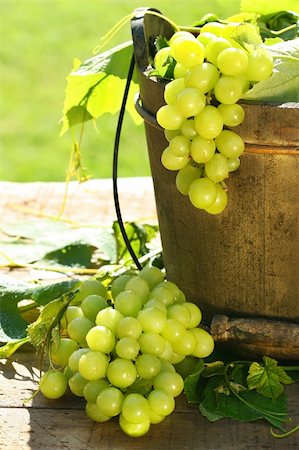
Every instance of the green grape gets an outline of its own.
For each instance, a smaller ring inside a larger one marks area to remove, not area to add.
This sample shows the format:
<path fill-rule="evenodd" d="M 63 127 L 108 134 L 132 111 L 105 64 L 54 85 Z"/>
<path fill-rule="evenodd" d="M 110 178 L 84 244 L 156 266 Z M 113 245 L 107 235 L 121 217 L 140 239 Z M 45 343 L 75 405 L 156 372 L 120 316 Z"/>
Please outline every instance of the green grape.
<path fill-rule="evenodd" d="M 96 317 L 96 325 L 105 327 L 112 331 L 115 335 L 115 332 L 119 322 L 123 319 L 123 315 L 118 311 L 112 307 L 108 307 L 100 311 L 99 312 Z"/>
<path fill-rule="evenodd" d="M 111 417 L 105 415 L 101 413 L 96 403 L 92 402 L 87 402 L 85 408 L 86 415 L 92 420 L 99 423 L 107 422 Z"/>
<path fill-rule="evenodd" d="M 80 346 L 85 347 L 86 345 L 86 336 L 89 330 L 94 326 L 94 322 L 84 317 L 77 317 L 72 320 L 68 325 L 67 330 L 69 337 L 77 342 Z"/>
<path fill-rule="evenodd" d="M 137 375 L 137 371 L 133 362 L 132 361 L 120 358 L 116 358 L 109 364 L 106 375 L 110 383 L 116 387 L 121 388 L 119 389 L 124 389 L 128 387 L 133 384 L 136 379 Z"/>
<path fill-rule="evenodd" d="M 70 356 L 68 361 L 68 365 L 70 369 L 73 373 L 78 372 L 79 368 L 79 361 L 82 355 L 88 352 L 89 350 L 89 348 L 79 348 L 79 349 L 74 351 Z"/>
<path fill-rule="evenodd" d="M 158 109 L 156 116 L 156 119 L 159 125 L 163 128 L 169 130 L 175 130 L 179 129 L 184 119 L 184 118 L 176 105 L 164 105 Z"/>
<path fill-rule="evenodd" d="M 192 355 L 198 358 L 204 358 L 208 356 L 213 352 L 214 348 L 214 341 L 211 335 L 205 330 L 201 328 L 194 328 L 190 331 L 195 335 L 197 343 Z"/>
<path fill-rule="evenodd" d="M 102 297 L 96 294 L 93 294 L 88 296 L 83 300 L 81 304 L 81 308 L 85 316 L 90 320 L 94 322 L 97 314 L 99 311 L 109 306 L 106 300 Z"/>
<path fill-rule="evenodd" d="M 197 37 L 198 40 L 205 48 L 209 42 L 214 39 L 215 39 L 216 35 L 217 34 L 207 31 L 201 31 L 199 35 Z"/>
<path fill-rule="evenodd" d="M 96 401 L 97 406 L 100 412 L 104 415 L 112 417 L 116 416 L 121 413 L 124 400 L 124 396 L 120 389 L 113 386 L 108 387 L 102 390 L 99 394 Z"/>
<path fill-rule="evenodd" d="M 138 294 L 131 290 L 125 290 L 117 295 L 115 299 L 114 306 L 115 310 L 119 311 L 123 316 L 126 316 L 137 317 L 138 312 L 141 310 L 142 306 L 142 300 Z"/>
<path fill-rule="evenodd" d="M 248 54 L 245 50 L 237 48 L 231 47 L 232 48 L 227 48 L 223 50 L 218 54 L 217 61 L 217 66 L 224 75 L 235 76 L 241 75 L 245 73 L 248 66 Z"/>
<path fill-rule="evenodd" d="M 191 319 L 191 315 L 189 309 L 184 305 L 186 304 L 175 304 L 169 306 L 167 312 L 167 318 L 171 319 L 175 319 L 182 323 L 186 329 L 188 327 Z"/>
<path fill-rule="evenodd" d="M 204 209 L 210 206 L 215 202 L 217 194 L 216 184 L 208 178 L 201 178 L 194 181 L 191 185 L 189 191 L 189 198 L 194 207 L 201 209 Z"/>
<path fill-rule="evenodd" d="M 203 62 L 205 55 L 205 48 L 194 36 L 190 34 L 190 37 L 182 36 L 177 38 L 170 43 L 171 54 L 177 62 L 181 64 L 188 69 L 194 66 Z"/>
<path fill-rule="evenodd" d="M 193 139 L 197 136 L 197 132 L 195 128 L 194 118 L 189 118 L 184 121 L 181 126 L 181 131 L 182 135 L 186 137 L 188 140 L 192 140 Z"/>
<path fill-rule="evenodd" d="M 90 279 L 83 281 L 80 286 L 78 292 L 75 296 L 73 302 L 82 302 L 84 299 L 86 297 L 93 294 L 99 295 L 104 298 L 106 299 L 107 297 L 107 291 L 106 289 L 101 282 L 95 279 Z"/>
<path fill-rule="evenodd" d="M 172 364 L 167 360 L 161 360 L 161 368 L 160 372 L 176 372 L 174 365 Z"/>
<path fill-rule="evenodd" d="M 179 354 L 173 351 L 171 358 L 169 360 L 170 363 L 174 365 L 182 361 L 183 359 L 184 361 L 185 355 Z"/>
<path fill-rule="evenodd" d="M 157 288 L 162 287 L 166 287 L 173 295 L 173 302 L 178 302 L 181 298 L 181 294 L 182 294 L 180 290 L 175 283 L 172 282 L 168 280 L 166 281 L 164 281 L 158 285 L 157 284 Z M 166 304 L 169 306 L 169 303 Z"/>
<path fill-rule="evenodd" d="M 205 163 L 211 159 L 215 152 L 216 147 L 215 142 L 213 139 L 205 139 L 200 136 L 196 136 L 191 143 L 190 150 L 191 156 L 193 160 L 197 163 Z"/>
<path fill-rule="evenodd" d="M 227 104 L 219 104 L 217 108 L 220 113 L 221 113 L 223 120 L 224 125 L 230 126 L 232 127 L 240 125 L 244 120 L 245 116 L 245 114 L 244 110 L 241 105 L 237 104 L 225 105 Z"/>
<path fill-rule="evenodd" d="M 185 87 L 185 82 L 184 78 L 179 78 L 169 82 L 165 85 L 164 92 L 164 98 L 165 102 L 169 105 L 171 105 L 175 103 L 177 96 Z"/>
<path fill-rule="evenodd" d="M 175 171 L 185 167 L 189 160 L 187 155 L 181 157 L 174 155 L 171 151 L 169 147 L 168 147 L 162 152 L 161 159 L 162 165 L 167 169 L 171 171 Z"/>
<path fill-rule="evenodd" d="M 239 78 L 236 77 L 223 75 L 217 82 L 214 88 L 214 94 L 216 99 L 221 103 L 229 105 L 236 103 L 241 97 L 243 92 L 243 88 L 242 83 Z"/>
<path fill-rule="evenodd" d="M 214 204 L 209 207 L 205 209 L 208 213 L 213 214 L 218 214 L 220 213 L 226 208 L 228 199 L 227 198 L 227 194 L 226 192 L 220 184 L 216 184 L 217 191 L 217 195 Z"/>
<path fill-rule="evenodd" d="M 124 433 L 131 437 L 140 437 L 144 435 L 149 431 L 150 427 L 150 422 L 149 418 L 142 422 L 137 423 L 133 423 L 129 422 L 124 418 L 122 414 L 120 414 L 119 417 L 119 423 L 120 427 Z"/>
<path fill-rule="evenodd" d="M 195 66 L 188 71 L 185 78 L 185 83 L 186 87 L 191 87 L 198 88 L 203 94 L 210 92 L 214 87 L 220 76 L 219 72 L 216 66 L 208 62 L 201 63 L 203 64 Z"/>
<path fill-rule="evenodd" d="M 167 317 L 165 313 L 160 309 L 155 307 L 150 307 L 152 308 L 147 307 L 147 308 L 141 310 L 138 314 L 137 318 L 141 324 L 142 328 L 144 332 L 149 332 L 160 333 L 163 329 L 167 321 Z"/>
<path fill-rule="evenodd" d="M 216 183 L 221 181 L 228 177 L 229 172 L 228 171 L 228 167 L 227 158 L 221 154 L 219 153 L 215 153 L 213 157 L 205 164 L 205 170 L 207 177 L 211 180 Z M 211 205 L 206 206 L 210 208 Z"/>
<path fill-rule="evenodd" d="M 202 26 L 200 30 L 200 34 L 204 33 L 208 33 L 207 32 L 219 37 L 221 36 L 225 28 L 225 25 L 218 22 L 208 22 Z"/>
<path fill-rule="evenodd" d="M 96 380 L 102 378 L 104 378 L 109 364 L 109 360 L 106 354 L 96 351 L 90 351 L 83 354 L 80 358 L 78 366 L 79 372 L 86 380 Z"/>
<path fill-rule="evenodd" d="M 183 360 L 175 365 L 175 371 L 181 375 L 183 379 L 185 379 L 190 375 L 195 372 L 197 364 L 198 364 L 198 358 L 195 358 L 197 357 L 191 355 L 187 355 Z"/>
<path fill-rule="evenodd" d="M 245 147 L 243 139 L 236 133 L 230 130 L 223 130 L 215 140 L 217 148 L 221 154 L 228 158 L 235 158 L 240 157 L 243 152 Z"/>
<path fill-rule="evenodd" d="M 110 353 L 114 349 L 115 343 L 115 337 L 112 331 L 108 328 L 102 325 L 97 325 L 90 329 L 86 336 L 86 340 L 89 348 L 95 352 Z"/>
<path fill-rule="evenodd" d="M 199 113 L 203 109 L 206 104 L 206 98 L 204 94 L 196 87 L 186 87 L 177 95 L 175 103 L 176 106 L 184 118 L 192 117 Z"/>
<path fill-rule="evenodd" d="M 189 310 L 190 314 L 190 320 L 189 325 L 185 328 L 193 328 L 197 326 L 198 326 L 202 319 L 202 314 L 200 308 L 195 304 L 191 302 L 188 302 L 184 303 L 184 305 Z"/>
<path fill-rule="evenodd" d="M 231 172 L 235 171 L 239 168 L 240 164 L 240 160 L 237 156 L 237 158 L 228 158 L 228 168 L 229 172 Z"/>
<path fill-rule="evenodd" d="M 165 391 L 173 397 L 176 397 L 181 394 L 184 388 L 184 381 L 182 377 L 178 373 L 174 372 L 161 372 L 154 378 L 153 382 L 153 386 L 155 390 L 161 390 Z"/>
<path fill-rule="evenodd" d="M 111 294 L 114 299 L 120 292 L 122 292 L 125 288 L 125 286 L 131 277 L 132 276 L 128 274 L 124 274 L 114 279 L 111 285 Z"/>
<path fill-rule="evenodd" d="M 257 81 L 262 81 L 270 77 L 272 73 L 273 69 L 273 58 L 266 49 L 258 48 L 254 50 L 249 52 L 249 56 L 248 67 L 246 71 L 245 76 L 248 80 L 256 82 Z"/>
<path fill-rule="evenodd" d="M 232 45 L 230 41 L 224 38 L 220 37 L 217 37 L 213 40 L 212 40 L 207 44 L 206 49 L 206 57 L 207 61 L 217 66 L 217 62 L 218 56 L 223 50 L 231 47 Z"/>
<path fill-rule="evenodd" d="M 49 370 L 48 372 L 44 373 L 40 380 L 39 385 L 40 390 L 45 397 L 51 399 L 57 399 L 63 396 L 66 391 L 67 387 L 67 382 L 66 378 L 62 372 L 57 370 Z"/>
<path fill-rule="evenodd" d="M 223 126 L 223 121 L 221 113 L 219 112 L 217 108 L 211 105 L 207 105 L 199 114 L 195 116 L 195 127 L 198 133 L 202 138 L 207 139 L 213 139 L 219 135 L 222 130 Z"/>
<path fill-rule="evenodd" d="M 103 378 L 100 379 L 88 381 L 84 387 L 83 392 L 84 397 L 86 401 L 92 403 L 96 403 L 97 398 L 100 392 L 109 386 L 109 384 L 107 380 Z"/>
<path fill-rule="evenodd" d="M 164 47 L 157 51 L 157 52 L 154 57 L 154 67 L 158 69 L 161 69 L 165 63 L 170 54 L 170 47 Z"/>
<path fill-rule="evenodd" d="M 165 129 L 164 131 L 164 135 L 167 141 L 170 142 L 172 138 L 173 139 L 176 136 L 181 135 L 181 131 L 180 129 L 176 130 L 169 130 Z"/>
<path fill-rule="evenodd" d="M 138 340 L 141 335 L 142 331 L 142 327 L 140 321 L 133 317 L 123 317 L 118 323 L 116 330 L 116 334 L 119 339 L 127 337 L 130 337 L 134 339 Z"/>
<path fill-rule="evenodd" d="M 148 400 L 149 407 L 151 411 L 160 416 L 165 416 L 169 415 L 174 411 L 175 405 L 175 401 L 172 395 L 167 392 L 167 391 L 159 389 L 155 389 L 150 392 L 150 393 L 147 400 Z"/>
<path fill-rule="evenodd" d="M 67 307 L 65 314 L 66 320 L 68 325 L 73 319 L 74 319 L 78 317 L 84 317 L 84 314 L 81 308 L 82 307 L 76 306 L 71 305 Z"/>
<path fill-rule="evenodd" d="M 175 319 L 167 319 L 167 322 L 163 329 L 161 333 L 161 336 L 166 340 L 171 343 L 171 344 L 177 340 L 181 339 L 186 331 L 184 326 L 182 323 Z"/>
<path fill-rule="evenodd" d="M 156 414 L 150 407 L 149 411 L 149 415 L 150 423 L 152 424 L 156 424 L 160 423 L 164 420 L 166 416 L 163 416 Z"/>
<path fill-rule="evenodd" d="M 172 343 L 172 347 L 174 352 L 180 355 L 191 355 L 195 348 L 196 344 L 196 340 L 195 335 L 191 333 L 192 332 L 187 330 L 184 334 L 181 339 Z"/>
<path fill-rule="evenodd" d="M 174 79 L 183 78 L 184 78 L 188 70 L 188 69 L 181 64 L 180 63 L 176 63 L 173 71 L 173 75 Z"/>
<path fill-rule="evenodd" d="M 73 394 L 79 397 L 84 397 L 83 391 L 84 393 L 84 388 L 88 382 L 79 372 L 76 372 L 68 381 L 68 385 L 70 389 Z"/>
<path fill-rule="evenodd" d="M 176 31 L 171 37 L 169 41 L 169 45 L 172 45 L 175 40 L 179 38 L 182 38 L 195 39 L 194 35 L 191 33 L 187 31 Z"/>
<path fill-rule="evenodd" d="M 168 341 L 164 339 L 165 343 L 165 348 L 164 350 L 159 357 L 162 360 L 169 361 L 173 356 L 173 350 L 172 345 Z"/>
<path fill-rule="evenodd" d="M 156 376 L 160 371 L 161 367 L 161 363 L 160 359 L 156 356 L 152 354 L 148 354 L 144 353 L 144 354 L 139 355 L 136 361 L 135 365 L 139 376 L 144 379 L 149 380 Z"/>
<path fill-rule="evenodd" d="M 50 353 L 51 361 L 55 364 L 59 365 L 60 366 L 66 366 L 68 363 L 69 358 L 73 352 L 79 348 L 78 343 L 72 339 L 68 338 L 59 338 L 59 341 L 57 346 L 56 347 L 53 343 L 50 348 Z"/>
<path fill-rule="evenodd" d="M 150 290 L 149 286 L 147 282 L 147 281 L 142 278 L 137 276 L 133 276 L 127 283 L 125 287 L 125 290 L 130 290 L 134 292 L 138 295 L 142 302 L 143 305 L 147 300 L 149 296 Z"/>
<path fill-rule="evenodd" d="M 160 334 L 152 332 L 143 332 L 139 339 L 140 349 L 141 353 L 145 353 L 152 354 L 159 357 L 164 351 L 165 349 L 165 341 L 161 335 L 160 337 Z"/>
<path fill-rule="evenodd" d="M 131 337 L 122 337 L 117 343 L 115 347 L 115 351 L 118 357 L 125 359 L 127 359 L 132 360 L 136 358 L 139 352 L 140 348 L 140 346 L 137 340 Z"/>
<path fill-rule="evenodd" d="M 185 136 L 181 135 L 174 137 L 169 143 L 169 151 L 175 155 L 175 156 L 184 157 L 189 155 L 190 147 L 190 141 Z"/>
<path fill-rule="evenodd" d="M 174 296 L 172 292 L 169 288 L 168 290 L 166 283 L 165 285 L 165 282 L 161 282 L 163 283 L 158 284 L 152 291 L 150 295 L 149 300 L 153 299 L 157 300 L 163 304 L 163 305 L 168 306 L 174 303 Z"/>
<path fill-rule="evenodd" d="M 155 308 L 159 309 L 165 313 L 166 315 L 167 311 L 167 307 L 159 300 L 155 298 L 150 298 L 146 304 L 145 304 L 143 308 L 145 309 L 150 308 Z"/>
<path fill-rule="evenodd" d="M 184 292 L 179 289 L 179 292 L 175 299 L 175 303 L 181 304 L 186 302 L 186 297 L 184 293 Z"/>
<path fill-rule="evenodd" d="M 65 365 L 65 369 L 64 367 L 63 373 L 67 381 L 68 383 L 68 381 L 74 374 L 74 373 L 70 368 L 68 364 L 66 367 Z"/>
<path fill-rule="evenodd" d="M 178 171 L 176 177 L 176 186 L 179 191 L 180 192 L 184 195 L 188 195 L 189 189 L 192 182 L 196 179 L 201 177 L 202 173 L 202 169 L 203 168 L 194 166 L 190 163 Z"/>
<path fill-rule="evenodd" d="M 129 422 L 134 423 L 139 423 L 149 419 L 149 406 L 148 402 L 146 398 L 140 394 L 136 393 L 132 393 L 127 395 L 124 399 L 122 406 L 121 412 L 123 417 Z"/>
<path fill-rule="evenodd" d="M 144 267 L 143 267 L 141 271 L 138 274 L 138 276 L 146 280 L 151 290 L 159 283 L 163 281 L 165 276 L 163 272 L 158 268 L 154 266 L 150 266 L 148 265 Z"/>

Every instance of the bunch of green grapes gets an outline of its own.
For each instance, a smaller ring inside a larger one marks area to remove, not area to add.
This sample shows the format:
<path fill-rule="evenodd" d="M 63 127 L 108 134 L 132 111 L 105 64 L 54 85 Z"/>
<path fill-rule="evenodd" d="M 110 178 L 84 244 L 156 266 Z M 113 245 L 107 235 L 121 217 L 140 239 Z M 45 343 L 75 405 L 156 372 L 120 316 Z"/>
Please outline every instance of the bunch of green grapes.
<path fill-rule="evenodd" d="M 59 341 L 51 344 L 49 351 L 52 368 L 43 375 L 39 383 L 40 391 L 48 398 L 55 399 L 61 397 L 69 387 L 72 393 L 86 400 L 86 415 L 96 422 L 104 422 L 118 415 L 121 429 L 131 437 L 143 436 L 149 429 L 151 424 L 159 423 L 174 410 L 176 397 L 183 391 L 185 377 L 197 363 L 199 358 L 204 358 L 211 354 L 214 348 L 214 342 L 211 335 L 205 330 L 199 327 L 202 317 L 199 307 L 186 299 L 182 291 L 172 282 L 165 280 L 163 272 L 156 267 L 146 266 L 137 275 L 125 274 L 114 280 L 109 291 L 97 280 L 87 280 L 82 283 L 72 303 L 68 307 L 62 320 L 62 329 Z"/>
<path fill-rule="evenodd" d="M 217 23 L 208 23 L 202 27 L 200 34 L 196 37 L 187 31 L 176 32 L 169 41 L 169 47 L 164 47 L 156 53 L 154 61 L 156 68 L 162 67 L 170 56 L 176 61 L 172 80 L 165 86 L 164 97 L 166 104 L 159 109 L 156 116 L 158 124 L 165 130 L 165 136 L 169 144 L 164 150 L 161 157 L 162 165 L 169 170 L 177 171 L 176 182 L 177 189 L 184 195 L 188 195 L 191 202 L 196 208 L 202 209 L 211 214 L 220 214 L 227 206 L 227 195 L 224 183 L 230 172 L 237 170 L 240 164 L 240 157 L 244 150 L 244 141 L 237 133 L 228 128 L 240 125 L 244 119 L 244 110 L 238 102 L 251 85 L 268 78 L 272 74 L 273 62 L 267 50 L 261 47 L 245 49 L 231 38 L 235 24 L 225 25 Z"/>

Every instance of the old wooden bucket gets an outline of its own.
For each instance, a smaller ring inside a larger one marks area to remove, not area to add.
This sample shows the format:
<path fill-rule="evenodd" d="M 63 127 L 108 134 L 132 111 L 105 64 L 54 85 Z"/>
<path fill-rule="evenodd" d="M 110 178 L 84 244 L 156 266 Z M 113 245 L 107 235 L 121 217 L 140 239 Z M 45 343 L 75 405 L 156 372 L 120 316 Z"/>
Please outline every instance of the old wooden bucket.
<path fill-rule="evenodd" d="M 298 327 L 299 311 L 299 166 L 299 104 L 243 104 L 246 115 L 244 123 L 235 129 L 246 141 L 246 149 L 241 158 L 241 167 L 227 179 L 229 203 L 225 211 L 216 217 L 193 207 L 188 198 L 178 192 L 175 185 L 175 174 L 162 166 L 160 156 L 167 144 L 163 131 L 156 122 L 155 115 L 159 107 L 165 103 L 163 97 L 165 81 L 150 78 L 144 73 L 152 61 L 154 40 L 157 35 L 163 35 L 169 38 L 173 33 L 172 27 L 160 17 L 146 14 L 141 10 L 131 22 L 135 56 L 139 74 L 140 94 L 136 107 L 144 119 L 165 265 L 168 279 L 177 283 L 189 299 L 200 306 L 206 320 L 211 321 L 211 330 L 216 340 L 225 341 L 235 350 L 240 350 L 257 355 L 267 354 L 274 357 L 293 359 L 299 359 Z"/>

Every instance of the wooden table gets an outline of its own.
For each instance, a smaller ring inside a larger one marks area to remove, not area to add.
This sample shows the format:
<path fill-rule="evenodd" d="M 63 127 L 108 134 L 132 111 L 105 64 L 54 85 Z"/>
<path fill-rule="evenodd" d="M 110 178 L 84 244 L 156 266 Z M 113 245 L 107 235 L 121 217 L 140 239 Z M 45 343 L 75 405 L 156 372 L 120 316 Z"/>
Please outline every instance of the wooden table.
<path fill-rule="evenodd" d="M 226 419 L 211 424 L 194 409 L 190 407 L 183 396 L 177 399 L 175 412 L 158 425 L 152 425 L 148 435 L 138 439 L 129 438 L 120 430 L 116 418 L 104 424 L 95 424 L 86 417 L 84 410 L 84 402 L 70 395 L 58 401 L 49 401 L 40 394 L 23 404 L 36 390 L 38 377 L 38 361 L 31 347 L 29 346 L 20 350 L 9 359 L 0 361 L 0 450 L 26 450 L 30 449 L 43 450 L 88 450 L 92 449 L 111 450 L 196 450 L 292 450 L 299 449 L 299 437 L 298 433 L 286 439 L 276 439 L 271 436 L 268 424 L 262 421 L 250 423 L 242 423 Z M 37 220 L 38 215 L 57 217 L 61 208 L 65 187 L 64 183 L 34 183 L 22 184 L 1 182 L 0 187 L 0 224 L 8 221 L 23 220 L 25 216 Z M 110 225 L 115 218 L 112 196 L 111 180 L 98 180 L 79 185 L 75 183 L 70 184 L 66 206 L 62 217 L 80 222 L 89 222 Z M 151 223 L 157 223 L 152 183 L 150 179 L 124 179 L 120 181 L 121 201 L 124 220 L 139 220 Z M 289 401 L 289 413 L 294 419 L 294 426 L 299 417 L 298 405 L 299 383 L 288 387 Z M 14 270 L 12 275 L 20 279 L 27 279 L 31 274 L 25 270 Z M 2 269 L 2 274 L 9 272 Z"/>

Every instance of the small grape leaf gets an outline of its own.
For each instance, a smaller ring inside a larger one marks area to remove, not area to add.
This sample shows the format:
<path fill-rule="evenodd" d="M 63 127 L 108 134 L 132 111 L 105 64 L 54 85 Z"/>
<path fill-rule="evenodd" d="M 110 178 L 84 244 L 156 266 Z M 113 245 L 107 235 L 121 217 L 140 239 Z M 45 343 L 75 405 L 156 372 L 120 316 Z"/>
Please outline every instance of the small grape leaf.
<path fill-rule="evenodd" d="M 193 373 L 186 377 L 186 378 L 184 382 L 184 392 L 186 396 L 189 403 L 199 403 L 201 396 L 201 390 L 199 386 L 199 385 L 202 380 L 201 374 L 205 367 L 203 360 L 200 359 L 197 365 L 194 370 L 194 373 Z"/>
<path fill-rule="evenodd" d="M 249 368 L 249 373 L 247 379 L 248 386 L 250 390 L 256 389 L 256 391 L 263 395 L 272 399 L 273 400 L 277 399 L 283 391 L 283 384 L 291 384 L 293 381 L 286 373 L 281 366 L 278 366 L 278 362 L 271 358 L 265 356 L 263 359 L 264 364 L 263 365 L 256 362 L 252 363 Z"/>
<path fill-rule="evenodd" d="M 55 250 L 46 254 L 44 257 L 45 260 L 51 260 L 52 262 L 67 266 L 74 267 L 82 267 L 89 268 L 94 267 L 92 260 L 93 255 L 97 247 L 77 242 L 79 243 L 73 243 L 61 249 Z"/>

